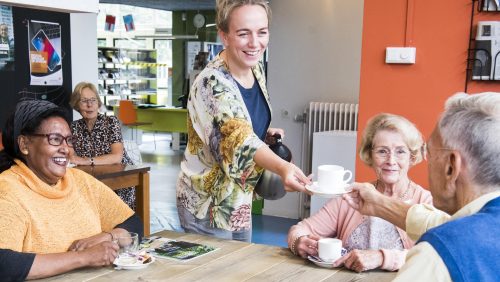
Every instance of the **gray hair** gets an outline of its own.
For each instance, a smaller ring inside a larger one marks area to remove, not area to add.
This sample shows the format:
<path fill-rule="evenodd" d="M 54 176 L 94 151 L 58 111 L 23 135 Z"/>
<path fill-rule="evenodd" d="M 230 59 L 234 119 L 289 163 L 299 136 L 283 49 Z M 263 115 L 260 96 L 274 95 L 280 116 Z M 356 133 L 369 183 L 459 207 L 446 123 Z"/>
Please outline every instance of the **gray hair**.
<path fill-rule="evenodd" d="M 488 92 L 470 95 L 463 93 L 458 93 L 449 98 L 445 104 L 445 111 L 442 115 L 438 123 L 438 127 L 445 147 L 457 150 L 464 156 L 473 182 L 481 185 L 488 186 L 500 184 L 500 93 Z"/>

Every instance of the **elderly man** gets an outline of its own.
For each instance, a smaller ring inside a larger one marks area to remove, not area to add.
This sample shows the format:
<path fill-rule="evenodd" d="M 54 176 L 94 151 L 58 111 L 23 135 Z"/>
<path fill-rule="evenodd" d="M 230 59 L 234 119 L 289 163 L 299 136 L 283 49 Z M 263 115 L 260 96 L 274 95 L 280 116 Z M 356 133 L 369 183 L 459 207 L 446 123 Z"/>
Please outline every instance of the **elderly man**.
<path fill-rule="evenodd" d="M 410 206 L 403 203 L 398 203 L 378 193 L 368 184 L 355 184 L 352 193 L 344 198 L 362 213 L 382 217 L 403 228 L 415 239 L 424 233 L 414 248 L 408 253 L 406 263 L 399 272 L 395 281 L 498 281 L 500 268 L 500 144 L 500 93 L 486 93 L 471 95 L 461 93 L 450 97 L 446 103 L 446 109 L 431 136 L 427 148 L 429 163 L 428 167 L 430 188 L 435 206 L 445 212 L 423 205 Z"/>

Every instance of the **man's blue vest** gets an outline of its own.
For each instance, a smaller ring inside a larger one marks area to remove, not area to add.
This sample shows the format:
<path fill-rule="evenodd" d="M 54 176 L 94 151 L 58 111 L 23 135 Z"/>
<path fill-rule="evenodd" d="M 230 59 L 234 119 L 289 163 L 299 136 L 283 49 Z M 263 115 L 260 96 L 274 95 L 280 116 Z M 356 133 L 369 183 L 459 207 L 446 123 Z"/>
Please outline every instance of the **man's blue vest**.
<path fill-rule="evenodd" d="M 479 212 L 466 217 L 451 221 L 428 231 L 420 238 L 419 242 L 426 242 L 430 243 L 440 256 L 446 265 L 452 280 L 456 282 L 461 281 L 500 281 L 500 196 L 488 202 Z"/>

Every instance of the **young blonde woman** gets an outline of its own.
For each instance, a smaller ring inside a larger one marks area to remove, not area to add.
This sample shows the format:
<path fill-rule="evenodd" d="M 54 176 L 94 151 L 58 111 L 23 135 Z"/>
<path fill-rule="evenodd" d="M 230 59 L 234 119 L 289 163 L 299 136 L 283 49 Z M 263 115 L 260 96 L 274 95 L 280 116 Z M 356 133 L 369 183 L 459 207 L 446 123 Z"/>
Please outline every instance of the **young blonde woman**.
<path fill-rule="evenodd" d="M 264 169 L 277 173 L 282 179 L 287 191 L 305 191 L 305 185 L 311 182 L 298 167 L 281 159 L 270 150 L 264 141 L 269 136 L 279 133 L 283 136 L 283 129 L 269 128 L 271 117 L 271 109 L 268 96 L 263 65 L 261 61 L 269 40 L 269 21 L 272 14 L 266 0 L 260 0 L 217 1 L 217 14 L 216 19 L 219 35 L 225 48 L 199 75 L 192 86 L 188 103 L 188 142 L 177 185 L 177 204 L 181 225 L 185 231 L 210 235 L 222 238 L 246 241 L 251 241 L 251 207 L 254 188 Z"/>

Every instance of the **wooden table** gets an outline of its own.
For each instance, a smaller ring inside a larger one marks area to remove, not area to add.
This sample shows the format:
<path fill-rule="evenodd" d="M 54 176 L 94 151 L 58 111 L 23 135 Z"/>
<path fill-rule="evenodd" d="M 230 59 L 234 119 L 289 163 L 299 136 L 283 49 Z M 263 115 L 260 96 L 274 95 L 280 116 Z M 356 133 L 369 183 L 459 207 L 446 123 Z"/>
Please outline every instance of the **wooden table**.
<path fill-rule="evenodd" d="M 82 269 L 47 279 L 43 281 L 190 281 L 269 281 L 391 281 L 396 276 L 396 272 L 370 271 L 359 274 L 349 270 L 341 269 L 329 269 L 318 267 L 308 261 L 292 255 L 288 249 L 265 245 L 219 239 L 200 235 L 179 233 L 168 231 L 164 231 L 156 234 L 164 237 L 205 244 L 219 248 L 218 250 L 200 257 L 184 262 L 166 259 L 158 259 L 147 268 L 140 270 L 116 270 L 111 267 Z"/>
<path fill-rule="evenodd" d="M 136 187 L 136 212 L 143 222 L 144 226 L 144 235 L 147 236 L 150 234 L 150 204 L 149 173 L 150 167 L 138 165 L 129 165 L 116 164 L 112 165 L 80 166 L 76 166 L 75 168 L 82 170 L 93 176 L 114 190 L 134 186 Z"/>

